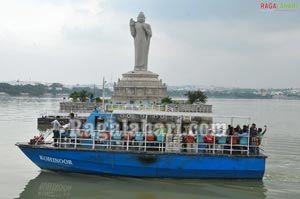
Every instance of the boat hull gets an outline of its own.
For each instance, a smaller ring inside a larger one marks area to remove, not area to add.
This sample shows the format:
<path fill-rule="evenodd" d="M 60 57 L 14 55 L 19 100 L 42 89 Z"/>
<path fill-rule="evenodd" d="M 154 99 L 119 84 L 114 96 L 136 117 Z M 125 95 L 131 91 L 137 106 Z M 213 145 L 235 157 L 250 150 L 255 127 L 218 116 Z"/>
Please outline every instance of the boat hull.
<path fill-rule="evenodd" d="M 45 147 L 36 145 L 20 144 L 16 144 L 32 162 L 42 169 L 47 170 L 68 172 L 83 173 L 106 175 L 116 175 L 140 177 L 171 178 L 233 178 L 256 179 L 260 179 L 264 176 L 266 156 L 249 156 L 227 155 L 203 154 L 177 154 L 171 153 L 149 152 L 113 151 L 107 151 L 84 149 L 71 149 L 65 148 Z"/>

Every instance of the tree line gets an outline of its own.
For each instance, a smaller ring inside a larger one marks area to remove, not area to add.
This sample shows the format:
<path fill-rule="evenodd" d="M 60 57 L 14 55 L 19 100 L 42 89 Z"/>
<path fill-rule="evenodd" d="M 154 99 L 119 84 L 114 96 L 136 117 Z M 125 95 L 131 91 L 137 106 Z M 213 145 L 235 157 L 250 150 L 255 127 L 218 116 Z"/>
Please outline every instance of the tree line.
<path fill-rule="evenodd" d="M 85 92 L 90 93 L 91 93 L 96 96 L 102 96 L 102 89 L 96 88 L 76 86 L 69 88 L 64 87 L 62 84 L 58 83 L 54 83 L 50 85 L 39 84 L 31 85 L 30 84 L 24 85 L 12 85 L 8 83 L 0 83 L 0 92 L 2 92 L 8 94 L 12 96 L 19 96 L 23 94 L 26 94 L 30 96 L 42 96 L 46 94 L 51 94 L 54 96 L 58 94 L 70 94 L 74 92 L 78 92 L 78 93 L 84 90 Z M 111 91 L 110 90 L 106 88 L 105 90 L 105 94 L 106 96 L 110 96 L 111 95 Z"/>
<path fill-rule="evenodd" d="M 68 95 L 74 93 L 73 97 L 75 97 L 74 95 L 80 95 L 80 92 L 84 91 L 87 93 L 81 93 L 81 95 L 88 95 L 93 94 L 93 96 L 102 96 L 102 89 L 96 88 L 77 86 L 70 88 L 65 88 L 62 84 L 58 83 L 54 83 L 50 85 L 39 84 L 33 85 L 13 85 L 6 83 L 0 83 L 0 92 L 3 92 L 13 96 L 18 96 L 24 94 L 31 96 L 42 96 L 46 94 L 51 94 L 54 96 L 58 94 L 66 94 Z M 269 94 L 264 96 L 257 92 L 259 90 L 253 89 L 230 89 L 226 90 L 217 91 L 213 90 L 209 90 L 202 92 L 206 96 L 210 98 L 233 98 L 254 99 L 268 99 L 273 97 Z M 180 90 L 168 90 L 168 96 L 173 97 L 188 97 L 189 94 L 191 98 L 193 94 L 198 91 Z M 112 91 L 107 88 L 105 90 L 105 96 L 112 96 Z M 167 97 L 163 102 L 164 103 L 170 101 Z M 202 100 L 197 100 L 200 102 Z M 201 95 L 200 93 L 197 94 Z"/>

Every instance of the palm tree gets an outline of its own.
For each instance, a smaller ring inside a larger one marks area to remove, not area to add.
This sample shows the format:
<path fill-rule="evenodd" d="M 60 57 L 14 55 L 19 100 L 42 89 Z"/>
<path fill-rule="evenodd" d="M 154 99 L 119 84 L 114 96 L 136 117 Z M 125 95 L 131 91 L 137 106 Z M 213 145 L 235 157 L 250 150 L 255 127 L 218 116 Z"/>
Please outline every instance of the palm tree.
<path fill-rule="evenodd" d="M 161 98 L 161 103 L 164 104 L 171 104 L 172 102 L 172 98 L 171 98 L 168 96 L 164 97 L 162 100 Z"/>
<path fill-rule="evenodd" d="M 89 93 L 85 90 L 81 90 L 80 92 L 76 92 L 76 91 L 70 94 L 70 98 L 72 98 L 75 103 L 77 100 L 78 98 L 80 102 L 86 102 L 86 101 L 88 97 L 92 97 L 93 99 L 93 94 L 91 93 Z"/>
<path fill-rule="evenodd" d="M 192 104 L 196 102 L 206 103 L 207 101 L 207 97 L 202 91 L 198 90 L 196 91 L 189 91 L 184 95 L 188 97 L 189 104 L 190 103 Z"/>

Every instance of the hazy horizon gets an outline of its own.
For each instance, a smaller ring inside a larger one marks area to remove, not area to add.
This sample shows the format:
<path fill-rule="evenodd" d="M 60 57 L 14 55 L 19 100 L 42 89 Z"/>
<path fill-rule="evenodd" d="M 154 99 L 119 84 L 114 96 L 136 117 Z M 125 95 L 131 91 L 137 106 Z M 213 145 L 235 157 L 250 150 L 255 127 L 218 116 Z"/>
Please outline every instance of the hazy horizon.
<path fill-rule="evenodd" d="M 202 89 L 214 88 L 233 89 L 254 89 L 258 90 L 263 89 L 300 89 L 300 87 L 284 87 L 280 88 L 274 87 L 240 87 L 236 86 L 234 87 L 214 85 L 194 85 L 190 84 L 174 85 L 168 85 L 167 83 L 167 87 L 196 87 Z M 59 82 L 42 82 L 31 80 L 19 80 L 20 82 L 32 84 L 33 83 L 43 84 L 46 85 L 50 85 L 54 83 L 58 83 L 61 84 L 66 87 L 75 86 L 83 87 L 86 86 L 91 86 L 89 87 L 95 86 L 98 88 L 102 88 L 102 82 L 100 83 L 88 83 L 84 84 L 74 83 L 66 84 Z M 16 84 L 18 80 L 14 80 L 10 81 L 6 81 L 0 82 L 1 83 Z M 107 81 L 106 80 L 105 86 L 107 89 L 108 84 L 114 83 L 115 82 Z"/>
<path fill-rule="evenodd" d="M 144 11 L 147 23 L 151 25 L 153 33 L 151 41 L 149 57 L 149 70 L 159 74 L 165 84 L 170 86 L 185 85 L 201 85 L 221 87 L 256 88 L 300 88 L 300 82 L 299 73 L 300 53 L 300 1 L 296 1 L 298 8 L 290 11 L 264 10 L 260 8 L 261 1 L 242 1 L 234 0 L 218 2 L 214 1 L 152 0 L 141 1 L 137 0 L 62 0 L 58 1 L 52 0 L 12 0 L 0 2 L 0 67 L 2 71 L 0 75 L 0 82 L 7 82 L 13 80 L 47 82 L 58 82 L 64 84 L 102 84 L 102 77 L 105 76 L 107 80 L 117 81 L 121 74 L 133 69 L 134 60 L 133 41 L 129 29 L 129 20 L 136 17 L 140 11 Z"/>

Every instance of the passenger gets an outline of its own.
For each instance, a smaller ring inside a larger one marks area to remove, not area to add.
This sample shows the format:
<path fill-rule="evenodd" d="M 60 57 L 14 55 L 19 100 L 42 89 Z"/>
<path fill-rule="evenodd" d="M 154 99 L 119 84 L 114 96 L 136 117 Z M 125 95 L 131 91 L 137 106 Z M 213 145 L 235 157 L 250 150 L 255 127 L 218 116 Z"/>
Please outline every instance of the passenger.
<path fill-rule="evenodd" d="M 232 135 L 234 133 L 232 131 L 233 129 L 231 125 L 228 125 L 228 128 L 226 130 L 226 135 Z"/>
<path fill-rule="evenodd" d="M 238 133 L 234 130 L 236 129 L 231 126 L 230 127 L 229 132 L 228 136 L 229 135 L 227 138 L 227 143 L 230 144 L 237 144 L 237 137 Z M 230 148 L 229 146 L 228 148 Z"/>
<path fill-rule="evenodd" d="M 239 124 L 238 124 L 235 129 L 236 132 L 241 133 L 242 131 L 242 130 Z"/>
<path fill-rule="evenodd" d="M 261 143 L 262 136 L 266 133 L 267 129 L 267 126 L 266 125 L 264 126 L 265 128 L 263 132 L 262 128 L 258 128 L 257 135 L 257 136 L 251 138 L 253 147 L 254 149 L 254 154 L 259 154 L 259 146 Z"/>
<path fill-rule="evenodd" d="M 232 129 L 234 129 L 233 132 L 234 130 L 233 135 L 237 135 L 237 136 L 242 133 L 242 131 L 240 127 L 238 126 Z"/>
<path fill-rule="evenodd" d="M 80 131 L 77 126 L 78 126 L 78 123 L 76 119 L 75 120 L 75 116 L 74 113 L 70 113 L 69 118 L 70 116 L 69 120 L 69 124 L 68 122 L 67 124 L 63 126 L 64 129 L 68 131 L 69 136 L 72 138 L 79 137 L 80 135 Z"/>
<path fill-rule="evenodd" d="M 182 133 L 181 140 L 182 146 L 182 150 L 183 152 L 187 152 L 187 137 L 188 135 L 186 131 L 183 131 Z"/>
<path fill-rule="evenodd" d="M 248 137 L 248 127 L 245 125 L 244 125 L 242 130 L 238 135 L 238 137 Z"/>
<path fill-rule="evenodd" d="M 265 124 L 264 128 L 265 127 L 264 131 L 262 131 L 262 128 L 258 128 L 258 136 L 261 137 L 265 134 L 267 130 L 267 126 Z"/>
<path fill-rule="evenodd" d="M 248 145 L 248 139 L 249 135 L 248 130 L 248 126 L 244 125 L 241 133 L 238 135 L 239 139 L 239 144 L 243 146 L 237 147 L 242 151 L 240 152 L 245 153 L 247 149 L 247 146 L 244 145 Z"/>
<path fill-rule="evenodd" d="M 74 113 L 70 113 L 69 117 L 70 116 L 69 122 L 70 126 L 71 129 L 75 129 L 76 125 L 76 121 Z"/>
<path fill-rule="evenodd" d="M 257 137 L 258 133 L 257 130 L 256 125 L 257 124 L 253 123 L 250 129 L 250 137 L 251 141 L 250 146 L 251 144 L 250 148 L 250 150 L 249 148 L 251 154 L 256 154 L 257 149 L 256 149 L 258 145 L 257 145 L 259 141 L 258 141 Z"/>
<path fill-rule="evenodd" d="M 258 135 L 257 132 L 256 124 L 254 123 L 253 123 L 250 129 L 250 136 L 253 137 Z"/>
<path fill-rule="evenodd" d="M 77 135 L 76 130 L 77 124 L 76 126 L 76 121 L 74 113 L 70 113 L 70 117 L 69 122 L 70 126 L 69 124 L 70 136 L 71 137 L 76 137 Z"/>
<path fill-rule="evenodd" d="M 58 116 L 57 115 L 55 120 L 51 122 L 53 134 L 54 134 L 53 139 L 54 137 L 54 146 L 58 146 L 57 141 L 60 136 L 60 131 L 61 125 L 58 120 L 60 117 Z"/>
<path fill-rule="evenodd" d="M 233 128 L 233 134 L 230 138 L 230 140 L 229 144 L 236 145 L 234 144 L 238 144 L 240 137 L 249 136 L 244 134 L 246 133 L 242 133 L 245 131 L 245 132 L 247 131 L 245 127 L 246 126 L 244 126 L 242 131 L 241 131 L 237 128 Z M 238 150 L 241 148 L 238 146 L 232 146 L 232 149 L 234 150 Z"/>
<path fill-rule="evenodd" d="M 228 127 L 226 131 L 226 137 L 227 135 L 226 142 L 228 144 L 230 144 L 232 140 L 231 136 L 232 137 L 234 132 L 233 132 L 234 130 L 232 126 L 230 125 L 228 125 Z M 230 146 L 229 145 L 225 145 L 225 147 L 224 145 L 225 153 L 229 153 Z"/>

